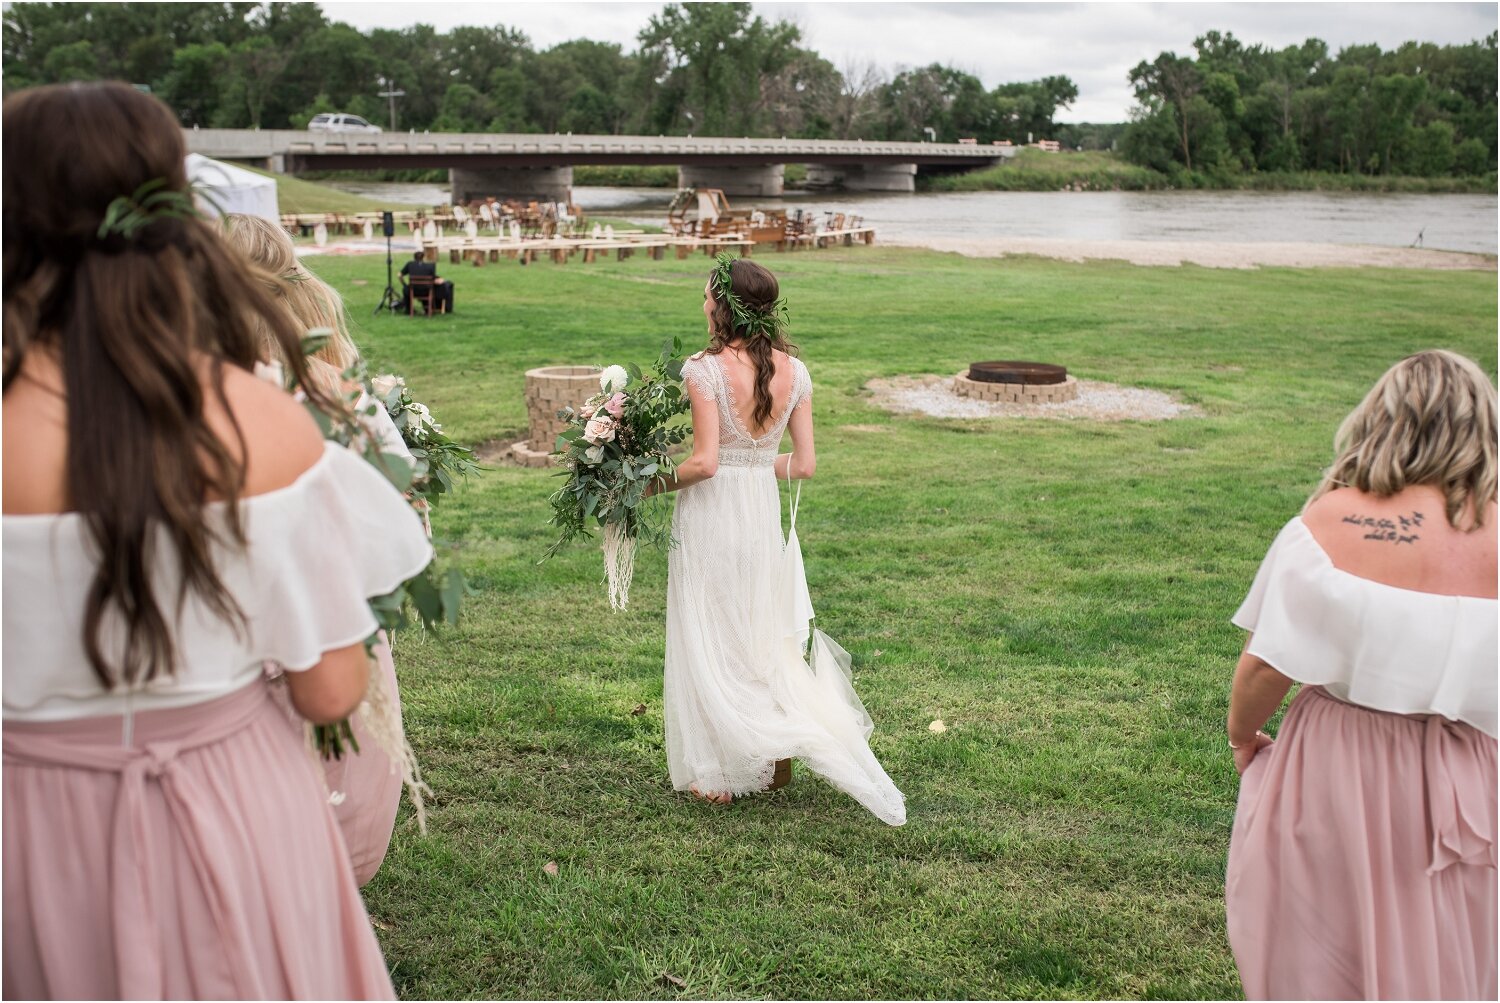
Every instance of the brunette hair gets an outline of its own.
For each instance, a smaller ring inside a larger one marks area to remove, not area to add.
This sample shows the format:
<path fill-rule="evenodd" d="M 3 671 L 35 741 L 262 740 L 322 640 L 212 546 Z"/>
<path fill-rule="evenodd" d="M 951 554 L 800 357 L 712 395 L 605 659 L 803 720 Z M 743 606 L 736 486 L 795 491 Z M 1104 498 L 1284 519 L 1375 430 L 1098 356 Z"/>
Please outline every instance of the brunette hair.
<path fill-rule="evenodd" d="M 306 382 L 299 332 L 252 279 L 250 270 L 206 221 L 190 213 L 141 212 L 134 228 L 101 226 L 122 197 L 140 199 L 143 191 L 167 192 L 184 209 L 190 196 L 181 124 L 156 98 L 119 82 L 45 86 L 12 94 L 3 104 L 3 382 L 8 391 L 30 351 L 49 352 L 62 369 L 67 415 L 66 495 L 68 508 L 83 519 L 98 553 L 98 568 L 87 594 L 83 640 L 88 660 L 103 685 L 134 684 L 171 670 L 176 656 L 171 617 L 152 577 L 160 557 L 169 556 L 178 577 L 177 616 L 191 589 L 220 617 L 241 629 L 244 616 L 215 569 L 213 547 L 224 540 L 243 548 L 246 539 L 237 504 L 245 485 L 246 439 L 224 396 L 224 365 L 251 370 L 261 353 L 257 328 L 262 324 L 293 373 Z M 236 448 L 216 437 L 205 420 L 205 362 L 209 387 L 232 421 Z M 225 500 L 223 525 L 203 507 L 211 495 Z M 320 407 L 338 407 L 314 386 L 307 393 Z M 110 640 L 113 627 L 123 627 L 123 645 Z"/>
<path fill-rule="evenodd" d="M 1428 484 L 1443 490 L 1447 519 L 1454 528 L 1474 530 L 1482 526 L 1486 507 L 1497 497 L 1497 393 L 1489 377 L 1472 360 L 1447 350 L 1429 350 L 1407 357 L 1390 368 L 1340 426 L 1335 438 L 1336 458 L 1308 503 L 1343 485 L 1382 496 L 1389 496 L 1411 485 Z"/>
<path fill-rule="evenodd" d="M 762 428 L 771 419 L 775 405 L 769 389 L 775 372 L 774 349 L 794 356 L 798 354 L 798 347 L 789 341 L 778 324 L 770 337 L 736 330 L 730 306 L 713 295 L 713 284 L 710 280 L 708 294 L 714 303 L 711 320 L 711 340 L 705 351 L 709 354 L 720 354 L 731 342 L 739 341 L 741 349 L 750 356 L 755 368 L 752 420 L 753 427 Z M 772 310 L 779 296 L 779 285 L 772 272 L 753 262 L 742 258 L 734 260 L 730 267 L 731 288 L 734 296 L 749 310 L 762 312 Z"/>
<path fill-rule="evenodd" d="M 359 360 L 359 353 L 349 333 L 347 315 L 342 298 L 338 292 L 300 263 L 289 233 L 277 223 L 248 214 L 229 214 L 224 217 L 224 233 L 227 240 L 262 271 L 258 280 L 296 327 L 304 333 L 318 327 L 330 331 L 328 343 L 311 357 L 312 378 L 330 395 L 337 396 L 342 392 L 342 374 Z M 257 319 L 262 353 L 268 361 L 281 361 L 275 340 L 267 324 Z"/>

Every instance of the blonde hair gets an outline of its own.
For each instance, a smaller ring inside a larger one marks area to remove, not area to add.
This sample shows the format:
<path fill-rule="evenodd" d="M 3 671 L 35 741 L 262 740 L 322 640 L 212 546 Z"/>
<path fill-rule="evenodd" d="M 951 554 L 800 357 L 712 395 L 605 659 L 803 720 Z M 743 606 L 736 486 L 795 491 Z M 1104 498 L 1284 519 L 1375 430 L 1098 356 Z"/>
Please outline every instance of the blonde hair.
<path fill-rule="evenodd" d="M 338 292 L 303 266 L 296 256 L 291 236 L 279 225 L 259 217 L 243 214 L 227 214 L 224 218 L 225 238 L 265 274 L 258 277 L 279 304 L 302 331 L 325 327 L 332 333 L 328 343 L 310 358 L 321 361 L 326 366 L 314 366 L 312 375 L 337 393 L 343 372 L 358 361 L 359 353 L 349 333 L 347 318 L 342 299 Z M 276 358 L 274 347 L 268 340 L 266 344 L 272 358 Z"/>
<path fill-rule="evenodd" d="M 1386 497 L 1413 485 L 1431 485 L 1444 491 L 1448 522 L 1459 530 L 1467 512 L 1470 531 L 1481 527 L 1487 506 L 1497 498 L 1497 392 L 1489 377 L 1472 360 L 1448 350 L 1429 350 L 1409 356 L 1390 368 L 1340 426 L 1335 437 L 1336 457 L 1308 504 L 1334 489 L 1345 486 Z"/>

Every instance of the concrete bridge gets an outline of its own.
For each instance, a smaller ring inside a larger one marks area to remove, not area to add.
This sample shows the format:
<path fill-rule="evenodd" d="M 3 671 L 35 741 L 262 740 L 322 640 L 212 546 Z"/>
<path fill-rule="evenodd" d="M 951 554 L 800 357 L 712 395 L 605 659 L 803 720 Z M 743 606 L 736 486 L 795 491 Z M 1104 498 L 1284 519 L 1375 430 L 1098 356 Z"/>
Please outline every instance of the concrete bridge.
<path fill-rule="evenodd" d="M 284 130 L 184 130 L 189 150 L 209 157 L 253 163 L 283 174 L 319 170 L 449 168 L 455 202 L 486 196 L 565 200 L 571 190 L 574 165 L 678 165 L 680 187 L 714 187 L 732 195 L 781 196 L 785 163 L 808 164 L 808 187 L 860 191 L 913 191 L 916 173 L 964 171 L 989 166 L 1015 154 L 1015 148 L 956 144 L 827 140 L 520 134 L 414 133 L 351 134 Z"/>

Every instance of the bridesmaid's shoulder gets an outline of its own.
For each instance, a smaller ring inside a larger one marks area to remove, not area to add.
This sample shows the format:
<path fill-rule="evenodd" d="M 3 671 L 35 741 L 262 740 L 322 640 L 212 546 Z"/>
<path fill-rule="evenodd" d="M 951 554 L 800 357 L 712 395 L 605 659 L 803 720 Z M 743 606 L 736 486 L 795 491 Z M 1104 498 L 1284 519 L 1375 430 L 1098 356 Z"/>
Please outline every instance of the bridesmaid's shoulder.
<path fill-rule="evenodd" d="M 206 419 L 221 439 L 235 448 L 234 424 L 238 424 L 246 449 L 246 481 L 243 494 L 247 496 L 273 491 L 290 485 L 320 460 L 324 452 L 324 441 L 318 426 L 303 404 L 280 388 L 236 366 L 224 365 L 223 370 L 224 398 L 234 423 L 211 393 L 206 402 Z"/>

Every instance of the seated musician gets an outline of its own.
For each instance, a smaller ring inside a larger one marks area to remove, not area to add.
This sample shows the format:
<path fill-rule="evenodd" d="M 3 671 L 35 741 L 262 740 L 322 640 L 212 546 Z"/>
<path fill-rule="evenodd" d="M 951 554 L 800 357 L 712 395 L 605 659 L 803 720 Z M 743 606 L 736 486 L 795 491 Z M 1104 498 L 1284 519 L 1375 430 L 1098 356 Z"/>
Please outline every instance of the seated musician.
<path fill-rule="evenodd" d="M 442 277 L 438 277 L 435 262 L 426 261 L 422 252 L 418 250 L 411 261 L 405 263 L 400 272 L 402 278 L 403 294 L 399 309 L 403 312 L 409 312 L 411 291 L 407 277 L 432 277 L 434 284 L 434 309 L 453 313 L 454 287 L 453 283 Z"/>

